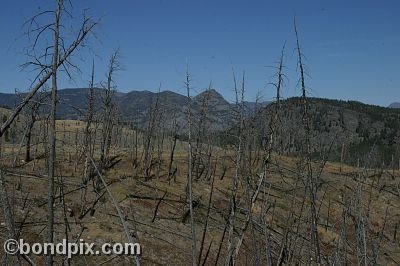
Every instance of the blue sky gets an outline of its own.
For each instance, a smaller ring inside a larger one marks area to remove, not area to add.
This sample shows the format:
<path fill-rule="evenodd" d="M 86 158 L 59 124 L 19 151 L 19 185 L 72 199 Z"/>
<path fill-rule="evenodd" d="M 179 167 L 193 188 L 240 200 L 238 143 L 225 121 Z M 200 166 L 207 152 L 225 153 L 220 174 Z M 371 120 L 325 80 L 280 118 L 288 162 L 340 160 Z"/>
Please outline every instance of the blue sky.
<path fill-rule="evenodd" d="M 273 81 L 274 66 L 279 57 L 282 45 L 286 42 L 285 61 L 285 72 L 288 79 L 282 95 L 288 97 L 300 94 L 297 84 L 298 78 L 294 45 L 293 18 L 296 14 L 308 75 L 306 82 L 310 96 L 360 101 L 385 106 L 395 101 L 400 101 L 400 34 L 399 1 L 341 0 L 298 1 L 220 0 L 96 0 L 73 1 L 71 12 L 77 20 L 82 9 L 90 9 L 86 12 L 102 20 L 90 42 L 90 49 L 82 49 L 73 61 L 82 68 L 82 73 L 76 73 L 73 82 L 61 77 L 60 87 L 84 87 L 88 84 L 91 60 L 95 58 L 97 68 L 96 73 L 97 83 L 104 79 L 108 58 L 114 49 L 119 47 L 122 55 L 121 60 L 124 69 L 115 76 L 119 91 L 142 90 L 156 91 L 161 83 L 162 89 L 184 93 L 183 83 L 187 61 L 192 76 L 193 95 L 201 91 L 210 84 L 229 100 L 233 100 L 232 67 L 239 76 L 244 70 L 246 74 L 246 98 L 253 101 L 259 92 L 265 100 L 271 100 L 274 94 L 273 88 L 267 84 Z M 15 0 L 5 3 L 0 11 L 1 35 L 0 50 L 1 92 L 13 92 L 15 88 L 22 91 L 28 88 L 34 72 L 21 71 L 19 66 L 27 59 L 22 52 L 28 40 L 21 36 L 24 31 L 23 22 L 37 12 L 52 6 L 54 1 L 48 0 Z"/>

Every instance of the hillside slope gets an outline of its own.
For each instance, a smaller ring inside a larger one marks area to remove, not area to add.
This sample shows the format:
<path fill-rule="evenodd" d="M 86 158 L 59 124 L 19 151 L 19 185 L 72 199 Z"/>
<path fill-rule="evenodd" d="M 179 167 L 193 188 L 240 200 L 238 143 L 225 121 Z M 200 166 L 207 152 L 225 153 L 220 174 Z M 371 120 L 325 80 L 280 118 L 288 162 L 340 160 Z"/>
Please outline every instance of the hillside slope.
<path fill-rule="evenodd" d="M 392 108 L 400 108 L 400 102 L 395 102 L 393 103 L 392 103 L 387 107 Z"/>
<path fill-rule="evenodd" d="M 327 156 L 331 159 L 337 161 L 341 159 L 347 163 L 364 165 L 389 166 L 399 161 L 400 155 L 400 110 L 369 105 L 353 101 L 344 101 L 315 98 L 308 98 L 311 133 L 311 149 L 315 158 L 322 158 Z M 303 106 L 300 98 L 292 98 L 282 102 L 279 113 L 278 134 L 278 144 L 282 153 L 291 154 L 298 154 L 303 146 L 305 138 L 305 132 L 303 124 Z M 276 105 L 272 103 L 262 111 L 258 113 L 254 121 L 258 126 L 260 135 L 269 130 L 269 124 L 274 113 Z"/>

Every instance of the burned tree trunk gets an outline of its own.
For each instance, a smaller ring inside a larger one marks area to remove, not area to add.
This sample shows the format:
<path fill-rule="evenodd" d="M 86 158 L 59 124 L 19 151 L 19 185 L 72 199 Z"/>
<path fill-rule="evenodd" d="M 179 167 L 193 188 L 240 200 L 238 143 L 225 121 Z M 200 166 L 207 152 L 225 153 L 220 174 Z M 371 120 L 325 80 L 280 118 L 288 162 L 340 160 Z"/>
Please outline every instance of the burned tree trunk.
<path fill-rule="evenodd" d="M 119 64 L 119 48 L 112 53 L 109 63 L 107 75 L 107 81 L 104 87 L 105 89 L 105 95 L 103 99 L 103 113 L 102 132 L 102 136 L 100 146 L 101 151 L 100 155 L 100 159 L 103 167 L 108 164 L 108 157 L 111 143 L 112 135 L 114 124 L 115 106 L 113 98 L 114 92 L 114 82 L 113 78 L 116 71 L 120 70 L 121 68 Z"/>
<path fill-rule="evenodd" d="M 49 131 L 49 139 L 48 144 L 49 148 L 48 173 L 48 212 L 47 235 L 47 243 L 54 243 L 54 192 L 55 194 L 54 187 L 55 174 L 56 160 L 56 115 L 57 93 L 57 68 L 59 60 L 59 48 L 60 20 L 63 4 L 63 0 L 58 0 L 58 5 L 55 17 L 54 36 L 53 66 L 52 67 L 52 81 L 51 104 L 51 109 Z M 48 265 L 53 265 L 53 254 L 47 254 L 46 263 Z"/>

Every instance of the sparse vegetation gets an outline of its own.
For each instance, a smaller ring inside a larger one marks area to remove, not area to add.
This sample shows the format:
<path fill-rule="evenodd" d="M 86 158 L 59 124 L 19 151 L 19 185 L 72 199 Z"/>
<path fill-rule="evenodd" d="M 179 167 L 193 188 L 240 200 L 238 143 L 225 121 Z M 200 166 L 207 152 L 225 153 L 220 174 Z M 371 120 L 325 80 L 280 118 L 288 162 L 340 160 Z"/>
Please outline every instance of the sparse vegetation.
<path fill-rule="evenodd" d="M 299 80 L 299 98 L 282 99 L 282 90 L 285 86 L 285 44 L 280 53 L 272 86 L 276 94 L 272 104 L 245 102 L 247 80 L 245 72 L 238 79 L 234 70 L 232 85 L 237 102 L 230 104 L 214 90 L 211 82 L 205 92 L 193 97 L 192 80 L 188 68 L 184 77 L 185 96 L 169 92 L 147 92 L 126 94 L 118 93 L 114 76 L 121 68 L 118 48 L 112 53 L 104 82 L 96 80 L 96 67 L 94 59 L 88 89 L 58 90 L 58 76 L 62 67 L 69 75 L 68 69 L 74 67 L 71 56 L 97 24 L 85 17 L 77 36 L 67 48 L 62 37 L 62 22 L 71 18 L 63 0 L 57 0 L 51 23 L 38 28 L 51 31 L 49 42 L 54 43 L 44 50 L 53 50 L 51 57 L 40 56 L 25 66 L 33 65 L 38 72 L 37 82 L 28 93 L 5 97 L 0 103 L 7 107 L 0 109 L 1 126 L 0 131 L 0 240 L 23 238 L 27 242 L 77 242 L 81 239 L 98 245 L 117 242 L 140 243 L 143 254 L 132 256 L 66 256 L 8 255 L 1 251 L 0 259 L 4 265 L 191 265 L 400 265 L 399 223 L 400 219 L 400 110 L 368 105 L 356 102 L 312 98 L 308 96 L 303 52 L 299 31 L 295 21 L 294 30 Z"/>

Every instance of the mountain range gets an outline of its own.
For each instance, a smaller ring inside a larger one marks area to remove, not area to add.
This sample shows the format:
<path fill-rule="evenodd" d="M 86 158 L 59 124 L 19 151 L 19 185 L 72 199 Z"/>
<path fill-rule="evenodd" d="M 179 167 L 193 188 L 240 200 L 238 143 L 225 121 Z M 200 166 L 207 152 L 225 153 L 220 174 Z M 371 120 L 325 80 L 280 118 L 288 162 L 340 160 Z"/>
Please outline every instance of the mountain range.
<path fill-rule="evenodd" d="M 133 91 L 125 93 L 116 91 L 113 95 L 114 103 L 115 101 L 122 122 L 132 123 L 139 128 L 144 129 L 148 123 L 151 110 L 157 107 L 157 111 L 160 121 L 166 126 L 172 128 L 174 124 L 178 127 L 178 131 L 183 130 L 187 121 L 187 111 L 189 106 L 189 102 L 186 96 L 170 91 L 155 92 L 147 91 Z M 229 103 L 223 96 L 213 89 L 208 89 L 191 98 L 190 104 L 192 117 L 194 121 L 198 120 L 203 113 L 207 113 L 206 117 L 207 126 L 210 131 L 222 131 L 232 127 L 236 120 L 237 108 L 236 104 Z M 75 88 L 73 89 L 63 89 L 58 91 L 58 96 L 57 117 L 60 119 L 84 119 L 88 103 L 88 88 Z M 20 102 L 20 98 L 25 95 L 19 96 L 15 94 L 0 93 L 0 106 L 8 108 L 12 108 Z M 102 107 L 102 103 L 105 93 L 104 89 L 95 88 L 94 91 L 94 99 L 95 113 L 99 114 Z M 269 102 L 244 102 L 245 111 L 249 114 L 269 104 Z"/>
<path fill-rule="evenodd" d="M 347 163 L 355 164 L 359 161 L 367 163 L 372 157 L 377 164 L 387 164 L 395 156 L 400 156 L 400 103 L 391 103 L 390 108 L 364 104 L 360 102 L 335 100 L 316 98 L 309 98 L 309 110 L 312 140 L 311 147 L 316 153 L 329 148 L 332 159 L 337 161 L 342 156 Z M 116 118 L 121 122 L 132 125 L 140 129 L 146 129 L 153 117 L 162 126 L 171 131 L 175 131 L 179 134 L 185 135 L 187 128 L 187 121 L 189 106 L 192 120 L 193 130 L 197 130 L 201 120 L 209 133 L 220 132 L 221 139 L 229 135 L 235 135 L 229 133 L 237 126 L 239 106 L 229 102 L 213 88 L 202 92 L 188 100 L 186 96 L 171 91 L 153 92 L 148 91 L 114 92 L 113 98 L 119 114 Z M 291 154 L 297 154 L 305 133 L 302 126 L 302 102 L 300 98 L 293 97 L 281 102 L 280 119 L 280 127 L 278 135 L 279 146 L 282 153 Z M 63 89 L 58 91 L 58 98 L 57 117 L 61 119 L 84 120 L 88 103 L 88 88 L 78 88 L 76 89 Z M 263 134 L 270 128 L 268 124 L 275 111 L 276 104 L 269 102 L 256 103 L 252 102 L 245 102 L 244 107 L 247 120 L 262 138 Z M 0 93 L 0 107 L 12 108 L 20 102 L 20 95 Z M 94 89 L 94 112 L 99 120 L 102 112 L 105 91 L 101 89 Z M 46 104 L 42 112 L 47 115 L 50 108 Z"/>

